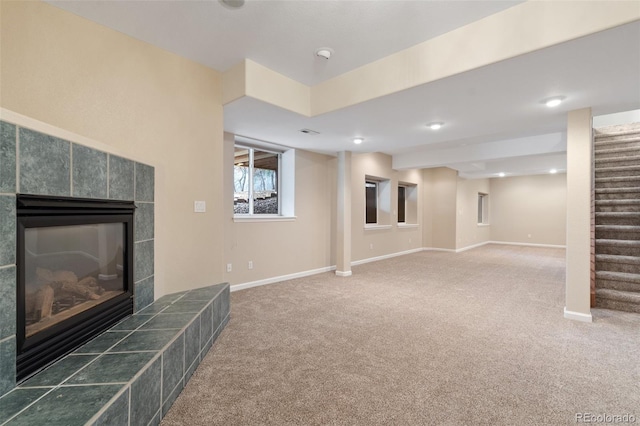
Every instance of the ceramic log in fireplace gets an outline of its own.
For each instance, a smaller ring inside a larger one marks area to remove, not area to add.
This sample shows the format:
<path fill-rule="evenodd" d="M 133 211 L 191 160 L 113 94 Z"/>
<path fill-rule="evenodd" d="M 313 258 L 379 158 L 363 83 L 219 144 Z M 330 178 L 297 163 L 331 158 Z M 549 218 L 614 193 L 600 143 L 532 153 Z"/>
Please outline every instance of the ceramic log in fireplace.
<path fill-rule="evenodd" d="M 25 378 L 79 346 L 133 312 L 133 227 L 135 206 L 133 202 L 24 195 L 17 195 L 17 270 L 17 380 Z"/>

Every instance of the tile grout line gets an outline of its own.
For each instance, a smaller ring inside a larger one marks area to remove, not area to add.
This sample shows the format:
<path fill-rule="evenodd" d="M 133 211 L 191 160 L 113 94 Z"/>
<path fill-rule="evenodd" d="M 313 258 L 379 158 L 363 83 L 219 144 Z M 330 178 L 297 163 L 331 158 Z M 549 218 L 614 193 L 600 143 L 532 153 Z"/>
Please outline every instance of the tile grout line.
<path fill-rule="evenodd" d="M 69 141 L 69 145 L 70 165 L 69 175 L 70 179 L 70 196 L 73 197 L 74 193 L 73 171 L 74 164 L 73 151 L 73 143 Z"/>
<path fill-rule="evenodd" d="M 20 131 L 21 127 L 17 126 L 16 127 L 16 150 L 15 154 L 16 162 L 16 168 L 15 172 L 16 176 L 15 175 L 16 182 L 15 189 L 16 193 L 20 193 L 20 154 L 20 149 L 19 151 L 20 145 Z"/>
<path fill-rule="evenodd" d="M 107 186 L 107 192 L 106 197 L 107 199 L 111 199 L 110 188 L 110 160 L 111 154 L 107 153 L 106 152 L 107 158 L 107 166 L 106 174 Z"/>

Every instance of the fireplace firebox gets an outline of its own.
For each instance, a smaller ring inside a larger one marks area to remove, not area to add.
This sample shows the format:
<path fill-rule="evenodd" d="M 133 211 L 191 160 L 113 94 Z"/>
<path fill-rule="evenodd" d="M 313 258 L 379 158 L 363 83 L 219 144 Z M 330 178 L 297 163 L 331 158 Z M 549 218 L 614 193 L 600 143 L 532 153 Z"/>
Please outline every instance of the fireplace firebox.
<path fill-rule="evenodd" d="M 133 312 L 133 246 L 134 202 L 27 195 L 18 194 L 17 199 L 17 346 L 16 374 L 18 381 L 26 378 L 79 346 Z"/>

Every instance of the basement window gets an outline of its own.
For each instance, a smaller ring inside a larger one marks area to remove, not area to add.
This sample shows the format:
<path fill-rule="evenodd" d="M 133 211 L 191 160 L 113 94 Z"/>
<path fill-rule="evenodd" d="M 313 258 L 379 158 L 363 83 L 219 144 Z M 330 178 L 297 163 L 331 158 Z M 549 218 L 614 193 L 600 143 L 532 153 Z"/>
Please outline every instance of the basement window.
<path fill-rule="evenodd" d="M 398 189 L 397 222 L 399 227 L 416 227 L 418 222 L 417 217 L 417 184 L 400 182 L 398 185 Z"/>
<path fill-rule="evenodd" d="M 366 198 L 365 215 L 365 224 L 377 224 L 378 208 L 378 182 L 371 180 L 365 180 L 365 194 Z"/>
<path fill-rule="evenodd" d="M 270 219 L 293 218 L 294 190 L 295 150 L 288 150 L 278 151 L 276 146 L 265 147 L 236 143 L 234 147 L 233 188 L 233 203 L 234 217 L 238 219 L 256 217 Z"/>
<path fill-rule="evenodd" d="M 391 229 L 391 185 L 389 179 L 369 176 L 365 176 L 365 210 L 364 214 L 365 218 L 365 229 L 372 230 Z"/>
<path fill-rule="evenodd" d="M 478 193 L 478 225 L 488 225 L 489 223 L 488 209 L 489 199 L 489 195 L 485 193 Z"/>
<path fill-rule="evenodd" d="M 398 198 L 397 219 L 398 223 L 406 223 L 406 203 L 407 205 L 406 198 L 406 186 L 398 186 Z"/>

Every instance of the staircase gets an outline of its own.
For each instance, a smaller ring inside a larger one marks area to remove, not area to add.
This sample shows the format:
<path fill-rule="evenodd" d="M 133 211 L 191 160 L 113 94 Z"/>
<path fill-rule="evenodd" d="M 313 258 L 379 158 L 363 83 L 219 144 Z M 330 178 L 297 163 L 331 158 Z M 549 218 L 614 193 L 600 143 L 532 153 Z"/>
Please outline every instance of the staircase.
<path fill-rule="evenodd" d="M 595 141 L 595 265 L 596 307 L 640 313 L 640 122 L 628 125 L 594 129 Z"/>

